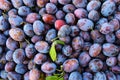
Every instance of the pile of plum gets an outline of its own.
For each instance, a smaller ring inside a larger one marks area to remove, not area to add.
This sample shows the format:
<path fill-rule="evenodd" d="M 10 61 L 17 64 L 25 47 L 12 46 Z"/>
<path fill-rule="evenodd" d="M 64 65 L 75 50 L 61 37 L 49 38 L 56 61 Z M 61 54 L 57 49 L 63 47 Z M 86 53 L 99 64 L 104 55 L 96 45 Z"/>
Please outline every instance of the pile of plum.
<path fill-rule="evenodd" d="M 0 79 L 5 80 L 120 80 L 120 0 L 0 0 Z M 58 44 L 55 45 L 56 55 L 57 56 L 55 61 L 52 60 L 49 53 L 52 46 L 53 41 L 56 40 L 62 41 L 65 43 L 64 45 Z M 62 74 L 59 79 L 54 75 L 58 75 Z"/>

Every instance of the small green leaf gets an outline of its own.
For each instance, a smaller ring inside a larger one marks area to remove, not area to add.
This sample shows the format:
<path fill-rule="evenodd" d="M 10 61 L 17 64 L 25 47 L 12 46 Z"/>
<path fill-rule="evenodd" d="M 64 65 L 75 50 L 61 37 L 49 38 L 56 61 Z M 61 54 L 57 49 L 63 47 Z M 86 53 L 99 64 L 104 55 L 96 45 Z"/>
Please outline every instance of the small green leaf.
<path fill-rule="evenodd" d="M 61 74 L 52 74 L 55 76 L 61 76 Z"/>
<path fill-rule="evenodd" d="M 48 76 L 47 75 L 46 80 L 57 80 L 59 78 L 56 76 Z"/>
<path fill-rule="evenodd" d="M 51 46 L 49 54 L 52 60 L 55 61 L 56 61 L 57 57 L 56 59 L 57 56 L 55 47 L 57 44 L 61 44 L 64 45 L 65 43 L 63 41 L 59 40 L 55 40 L 52 44 L 52 46 Z"/>
<path fill-rule="evenodd" d="M 52 45 L 50 51 L 50 53 L 49 53 L 52 60 L 55 61 L 56 61 L 56 54 L 55 45 Z"/>
<path fill-rule="evenodd" d="M 53 39 L 50 41 L 54 41 L 58 39 L 60 37 L 57 37 Z"/>
<path fill-rule="evenodd" d="M 64 45 L 65 43 L 64 42 L 60 40 L 59 40 L 54 41 L 58 44 L 60 44 Z"/>
<path fill-rule="evenodd" d="M 57 80 L 64 80 L 64 78 L 62 77 Z"/>

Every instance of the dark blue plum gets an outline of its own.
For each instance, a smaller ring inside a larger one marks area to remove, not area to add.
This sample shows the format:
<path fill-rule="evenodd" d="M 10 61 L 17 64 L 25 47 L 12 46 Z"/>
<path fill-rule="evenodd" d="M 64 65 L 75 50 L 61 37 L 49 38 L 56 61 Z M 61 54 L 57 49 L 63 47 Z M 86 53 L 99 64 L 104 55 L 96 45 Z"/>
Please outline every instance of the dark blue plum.
<path fill-rule="evenodd" d="M 13 6 L 18 9 L 23 5 L 23 0 L 11 0 Z"/>
<path fill-rule="evenodd" d="M 46 12 L 49 14 L 55 14 L 57 10 L 57 8 L 55 4 L 51 3 L 47 3 L 45 7 L 46 8 Z"/>
<path fill-rule="evenodd" d="M 85 31 L 81 31 L 80 34 L 81 37 L 86 41 L 90 41 L 91 37 L 90 39 L 90 33 Z"/>
<path fill-rule="evenodd" d="M 57 19 L 63 19 L 65 15 L 65 14 L 62 10 L 58 10 L 55 15 Z"/>
<path fill-rule="evenodd" d="M 91 0 L 87 5 L 87 10 L 89 11 L 94 10 L 98 10 L 100 8 L 101 4 L 101 2 L 96 0 Z"/>
<path fill-rule="evenodd" d="M 15 72 L 8 72 L 8 75 L 7 76 L 9 80 L 22 80 L 22 75 L 19 74 Z"/>
<path fill-rule="evenodd" d="M 76 36 L 78 37 L 74 37 L 72 41 L 72 45 L 73 49 L 79 52 L 83 47 L 84 43 L 84 39 L 83 41 L 82 37 Z"/>
<path fill-rule="evenodd" d="M 70 26 L 71 30 L 70 36 L 74 37 L 78 35 L 80 30 L 79 29 L 77 26 Z"/>
<path fill-rule="evenodd" d="M 88 15 L 89 16 L 87 17 L 93 21 L 98 21 L 100 17 L 99 13 L 97 13 L 99 12 L 95 10 L 91 10 Z"/>
<path fill-rule="evenodd" d="M 43 36 L 34 35 L 31 39 L 32 42 L 35 43 L 39 41 L 43 40 Z"/>
<path fill-rule="evenodd" d="M 31 70 L 35 68 L 35 62 L 32 60 L 31 59 L 28 63 L 28 69 Z"/>
<path fill-rule="evenodd" d="M 33 44 L 28 44 L 25 49 L 26 56 L 31 59 L 32 58 L 33 58 L 36 53 L 36 50 Z"/>
<path fill-rule="evenodd" d="M 31 11 L 29 7 L 25 6 L 21 6 L 18 10 L 18 14 L 21 16 L 27 16 Z"/>
<path fill-rule="evenodd" d="M 12 9 L 8 11 L 8 16 L 12 16 L 11 17 L 15 15 L 17 15 L 17 9 L 13 9 L 15 8 Z"/>
<path fill-rule="evenodd" d="M 72 51 L 73 51 L 71 46 L 69 45 L 65 45 L 64 47 L 63 45 L 62 52 L 65 56 L 69 56 L 72 55 Z"/>
<path fill-rule="evenodd" d="M 94 72 L 96 72 L 100 71 L 103 67 L 103 62 L 99 59 L 92 59 L 89 63 L 89 69 Z"/>
<path fill-rule="evenodd" d="M 11 25 L 12 26 L 16 26 L 14 27 L 19 26 L 23 23 L 23 18 L 19 16 L 15 15 L 14 16 L 10 16 L 8 19 L 8 20 Z"/>
<path fill-rule="evenodd" d="M 6 47 L 11 50 L 14 50 L 18 48 L 19 46 L 17 45 L 19 45 L 17 41 L 14 40 L 10 37 L 9 37 L 6 42 Z"/>
<path fill-rule="evenodd" d="M 12 5 L 10 2 L 11 1 L 5 0 L 0 0 L 0 9 L 5 11 L 9 11 L 11 9 Z"/>
<path fill-rule="evenodd" d="M 0 16 L 0 31 L 4 31 L 8 29 L 9 27 L 9 23 L 8 23 L 7 19 L 4 18 L 4 16 Z"/>
<path fill-rule="evenodd" d="M 35 34 L 38 35 L 42 35 L 44 33 L 45 29 L 44 23 L 42 21 L 36 20 L 33 24 L 33 29 Z"/>
<path fill-rule="evenodd" d="M 26 21 L 30 23 L 34 23 L 35 21 L 40 19 L 40 15 L 39 15 L 36 13 L 31 13 L 27 15 L 26 20 Z"/>
<path fill-rule="evenodd" d="M 40 7 L 40 8 L 45 6 L 46 4 L 46 2 L 47 4 L 49 0 L 36 0 L 37 6 Z"/>
<path fill-rule="evenodd" d="M 109 21 L 111 22 L 108 22 L 114 26 L 114 28 L 115 31 L 119 30 L 120 26 L 119 20 L 115 18 Z"/>
<path fill-rule="evenodd" d="M 65 72 L 71 72 L 78 69 L 79 65 L 79 63 L 77 59 L 73 58 L 69 59 L 67 59 L 63 64 L 63 68 Z"/>
<path fill-rule="evenodd" d="M 23 62 L 25 59 L 25 51 L 23 49 L 19 49 L 19 48 L 15 50 L 13 54 L 13 59 L 15 63 L 20 64 L 18 63 L 23 63 Z"/>
<path fill-rule="evenodd" d="M 72 41 L 71 40 L 70 36 L 66 36 L 64 37 L 60 37 L 59 39 L 67 44 L 68 44 Z"/>
<path fill-rule="evenodd" d="M 63 7 L 63 11 L 67 13 L 73 12 L 75 10 L 75 6 L 72 4 L 67 4 Z"/>
<path fill-rule="evenodd" d="M 45 73 L 49 73 L 47 74 L 51 73 L 54 73 L 55 72 L 57 67 L 55 63 L 50 62 L 46 62 L 41 65 L 41 70 Z"/>
<path fill-rule="evenodd" d="M 25 74 L 23 73 L 27 72 L 27 66 L 23 64 L 17 64 L 15 68 L 15 71 L 20 74 Z"/>
<path fill-rule="evenodd" d="M 110 43 L 104 43 L 102 47 L 104 49 L 102 50 L 104 55 L 107 56 L 111 57 L 114 56 L 118 55 L 119 53 L 119 47 L 114 44 Z"/>
<path fill-rule="evenodd" d="M 101 14 L 106 17 L 111 15 L 112 13 L 113 15 L 114 10 L 115 12 L 116 6 L 116 5 L 114 1 L 113 1 L 108 0 L 104 2 L 101 7 Z"/>
<path fill-rule="evenodd" d="M 47 13 L 45 8 L 41 8 L 39 11 L 39 14 L 42 16 Z"/>
<path fill-rule="evenodd" d="M 85 18 L 88 16 L 88 12 L 83 8 L 77 8 L 79 9 L 75 9 L 74 14 L 78 19 Z"/>
<path fill-rule="evenodd" d="M 23 2 L 26 6 L 30 7 L 34 7 L 35 6 L 34 2 L 35 4 L 34 0 L 23 0 Z"/>
<path fill-rule="evenodd" d="M 100 32 L 103 34 L 108 34 L 113 32 L 114 30 L 114 26 L 112 24 L 108 23 L 104 23 L 101 25 Z"/>
<path fill-rule="evenodd" d="M 57 33 L 56 34 L 56 30 L 54 29 L 50 29 L 47 33 L 45 39 L 47 40 L 45 41 L 51 42 L 51 40 L 55 38 Z"/>
<path fill-rule="evenodd" d="M 24 80 L 29 80 L 29 72 L 26 72 L 24 75 Z"/>
<path fill-rule="evenodd" d="M 57 5 L 58 4 L 58 0 L 50 0 L 50 2 L 56 4 Z"/>
<path fill-rule="evenodd" d="M 84 72 L 83 75 L 83 80 L 92 80 L 93 76 L 90 72 Z"/>
<path fill-rule="evenodd" d="M 120 66 L 116 65 L 116 66 L 111 67 L 111 71 L 114 73 L 119 74 L 120 72 Z"/>
<path fill-rule="evenodd" d="M 9 30 L 7 30 L 3 32 L 4 35 L 8 37 L 9 35 Z"/>
<path fill-rule="evenodd" d="M 106 18 L 100 18 L 97 22 L 95 28 L 99 30 L 100 30 L 102 24 L 108 22 L 108 19 Z"/>
<path fill-rule="evenodd" d="M 17 65 L 13 62 L 7 62 L 5 65 L 5 71 L 8 72 L 14 71 L 15 65 Z"/>
<path fill-rule="evenodd" d="M 0 45 L 5 45 L 7 38 L 5 35 L 0 33 Z"/>
<path fill-rule="evenodd" d="M 115 32 L 115 36 L 119 39 L 120 39 L 120 29 L 119 29 Z"/>
<path fill-rule="evenodd" d="M 71 29 L 69 25 L 63 25 L 58 32 L 58 37 L 65 37 L 69 35 L 71 31 Z"/>
<path fill-rule="evenodd" d="M 23 28 L 24 32 L 27 36 L 32 37 L 34 36 L 33 26 L 31 24 L 27 23 L 28 24 L 25 24 Z"/>
<path fill-rule="evenodd" d="M 88 52 L 81 52 L 78 59 L 80 64 L 82 67 L 86 67 L 91 59 L 90 54 L 89 56 Z"/>
<path fill-rule="evenodd" d="M 69 76 L 68 80 L 82 80 L 82 76 L 79 72 L 75 71 L 73 72 L 71 72 Z"/>
<path fill-rule="evenodd" d="M 92 30 L 90 33 L 92 40 L 97 43 L 103 43 L 105 39 L 104 35 L 102 35 L 99 31 L 95 29 L 96 30 Z"/>
<path fill-rule="evenodd" d="M 47 56 L 46 55 L 41 53 L 37 53 L 34 58 L 34 62 L 39 65 L 39 64 L 43 64 L 47 59 Z"/>
<path fill-rule="evenodd" d="M 89 42 L 84 42 L 83 51 L 88 51 L 89 50 L 91 45 L 93 44 Z"/>
<path fill-rule="evenodd" d="M 25 39 L 25 35 L 22 29 L 18 28 L 11 28 L 9 32 L 10 37 L 14 40 L 17 41 L 23 41 Z"/>
<path fill-rule="evenodd" d="M 65 5 L 71 2 L 71 0 L 58 0 L 59 3 L 63 5 Z"/>
<path fill-rule="evenodd" d="M 65 16 L 65 20 L 67 24 L 74 24 L 75 22 L 75 15 L 72 13 L 67 13 Z"/>
<path fill-rule="evenodd" d="M 39 70 L 35 68 L 35 69 L 30 70 L 29 75 L 29 80 L 39 80 L 40 76 L 40 71 Z"/>
<path fill-rule="evenodd" d="M 84 31 L 88 31 L 92 29 L 93 29 L 94 25 L 93 21 L 86 18 L 81 18 L 83 19 L 79 19 L 77 23 L 77 25 L 80 29 L 80 30 Z"/>
<path fill-rule="evenodd" d="M 45 41 L 39 41 L 35 43 L 35 48 L 38 52 L 43 53 L 48 53 L 49 52 L 49 48 L 50 48 L 48 43 Z"/>
<path fill-rule="evenodd" d="M 110 43 L 114 43 L 116 39 L 115 35 L 112 33 L 108 34 L 106 34 L 105 37 L 107 42 Z"/>
<path fill-rule="evenodd" d="M 58 55 L 57 53 L 57 60 L 55 62 L 58 64 L 63 64 L 63 62 L 68 58 L 64 55 L 59 53 Z"/>
<path fill-rule="evenodd" d="M 118 78 L 116 76 L 113 72 L 109 71 L 104 72 L 106 73 L 106 76 L 108 80 L 118 80 L 120 79 L 116 79 Z"/>
<path fill-rule="evenodd" d="M 94 43 L 94 44 L 90 46 L 89 53 L 90 56 L 92 57 L 96 57 L 100 54 L 102 50 L 102 46 L 100 44 L 96 43 Z"/>
<path fill-rule="evenodd" d="M 104 72 L 97 72 L 96 74 L 95 72 L 94 79 L 95 80 L 107 80 L 106 76 Z"/>
<path fill-rule="evenodd" d="M 8 52 L 7 50 L 5 57 L 7 61 L 12 61 L 13 59 L 12 55 L 13 57 L 13 52 L 14 51 L 10 50 Z"/>
<path fill-rule="evenodd" d="M 88 0 L 72 0 L 72 2 L 75 6 L 75 7 L 79 8 L 83 8 L 86 7 L 87 1 Z"/>
<path fill-rule="evenodd" d="M 7 80 L 7 76 L 8 74 L 5 70 L 1 70 L 0 73 L 1 78 L 5 80 Z"/>

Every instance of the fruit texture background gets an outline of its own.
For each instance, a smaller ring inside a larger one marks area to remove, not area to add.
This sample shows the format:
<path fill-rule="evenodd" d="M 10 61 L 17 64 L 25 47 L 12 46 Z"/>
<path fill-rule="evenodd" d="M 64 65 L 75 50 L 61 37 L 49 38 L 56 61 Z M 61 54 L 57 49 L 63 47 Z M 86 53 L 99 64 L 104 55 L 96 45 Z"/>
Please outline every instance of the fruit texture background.
<path fill-rule="evenodd" d="M 0 0 L 0 79 L 3 80 L 120 80 L 120 0 Z"/>

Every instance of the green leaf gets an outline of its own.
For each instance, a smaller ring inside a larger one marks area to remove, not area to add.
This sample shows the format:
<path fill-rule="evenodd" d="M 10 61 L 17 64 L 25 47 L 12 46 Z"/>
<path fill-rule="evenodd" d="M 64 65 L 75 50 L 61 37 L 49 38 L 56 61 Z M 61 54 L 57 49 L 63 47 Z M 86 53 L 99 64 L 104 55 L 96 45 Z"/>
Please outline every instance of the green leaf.
<path fill-rule="evenodd" d="M 55 61 L 56 61 L 56 57 L 57 55 L 56 54 L 55 45 L 52 45 L 50 51 L 50 53 L 49 53 L 52 60 Z"/>
<path fill-rule="evenodd" d="M 58 39 L 60 37 L 57 37 L 53 39 L 50 41 L 54 41 Z"/>
<path fill-rule="evenodd" d="M 55 47 L 57 44 L 61 44 L 64 45 L 65 43 L 63 41 L 59 40 L 55 40 L 52 44 L 52 46 L 51 46 L 49 54 L 52 60 L 55 61 L 56 61 L 57 57 L 56 59 L 57 56 Z"/>
<path fill-rule="evenodd" d="M 62 77 L 57 80 L 64 80 L 64 78 Z"/>
<path fill-rule="evenodd" d="M 64 45 L 65 43 L 64 42 L 60 40 L 59 40 L 54 41 L 58 44 L 60 44 Z"/>
<path fill-rule="evenodd" d="M 47 75 L 46 80 L 57 80 L 59 78 L 56 76 L 48 76 Z"/>
<path fill-rule="evenodd" d="M 61 74 L 52 74 L 55 76 L 61 76 Z"/>

